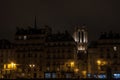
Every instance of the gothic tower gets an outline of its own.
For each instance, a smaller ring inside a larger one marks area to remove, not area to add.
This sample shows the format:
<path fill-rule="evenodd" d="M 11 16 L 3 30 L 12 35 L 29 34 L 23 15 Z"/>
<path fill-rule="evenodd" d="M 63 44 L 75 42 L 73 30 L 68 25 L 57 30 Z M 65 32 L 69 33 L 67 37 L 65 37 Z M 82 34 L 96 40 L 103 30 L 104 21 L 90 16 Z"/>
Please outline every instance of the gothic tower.
<path fill-rule="evenodd" d="M 77 44 L 77 48 L 79 52 L 86 52 L 87 48 L 88 41 L 88 37 L 87 30 L 85 26 L 76 26 L 75 29 L 73 36 L 74 39 Z"/>

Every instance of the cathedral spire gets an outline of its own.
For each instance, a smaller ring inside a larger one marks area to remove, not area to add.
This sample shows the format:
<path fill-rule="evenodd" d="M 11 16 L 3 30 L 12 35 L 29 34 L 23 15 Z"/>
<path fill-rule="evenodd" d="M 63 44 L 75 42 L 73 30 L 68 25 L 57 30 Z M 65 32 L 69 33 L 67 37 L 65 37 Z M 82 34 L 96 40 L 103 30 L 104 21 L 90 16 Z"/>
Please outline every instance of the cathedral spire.
<path fill-rule="evenodd" d="M 35 17 L 34 21 L 35 19 L 34 24 L 34 28 L 37 29 L 36 19 L 36 15 Z"/>

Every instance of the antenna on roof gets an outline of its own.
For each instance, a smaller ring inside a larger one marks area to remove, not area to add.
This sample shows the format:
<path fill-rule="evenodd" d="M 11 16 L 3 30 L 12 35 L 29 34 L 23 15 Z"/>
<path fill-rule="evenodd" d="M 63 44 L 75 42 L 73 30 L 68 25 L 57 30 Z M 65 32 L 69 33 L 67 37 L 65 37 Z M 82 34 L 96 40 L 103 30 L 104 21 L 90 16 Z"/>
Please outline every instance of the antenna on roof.
<path fill-rule="evenodd" d="M 35 19 L 34 24 L 34 28 L 37 29 L 36 19 L 36 15 L 35 17 L 34 21 Z"/>

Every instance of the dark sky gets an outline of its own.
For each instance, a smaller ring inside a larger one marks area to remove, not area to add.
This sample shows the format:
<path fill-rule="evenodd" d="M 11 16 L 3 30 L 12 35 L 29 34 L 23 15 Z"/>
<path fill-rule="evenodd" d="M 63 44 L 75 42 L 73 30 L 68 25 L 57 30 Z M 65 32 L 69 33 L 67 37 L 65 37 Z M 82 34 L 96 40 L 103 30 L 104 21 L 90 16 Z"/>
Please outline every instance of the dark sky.
<path fill-rule="evenodd" d="M 29 26 L 33 26 L 34 20 L 34 16 L 38 17 L 37 18 L 37 21 L 38 27 L 45 25 L 48 25 L 52 27 L 54 31 L 62 31 L 66 29 L 71 32 L 72 32 L 73 29 L 75 25 L 82 24 L 86 24 L 89 34 L 89 39 L 91 40 L 95 39 L 99 36 L 100 32 L 112 30 L 115 32 L 119 32 L 120 28 L 120 0 L 0 0 L 0 39 L 3 38 L 13 40 L 14 34 L 17 26 L 25 28 Z"/>

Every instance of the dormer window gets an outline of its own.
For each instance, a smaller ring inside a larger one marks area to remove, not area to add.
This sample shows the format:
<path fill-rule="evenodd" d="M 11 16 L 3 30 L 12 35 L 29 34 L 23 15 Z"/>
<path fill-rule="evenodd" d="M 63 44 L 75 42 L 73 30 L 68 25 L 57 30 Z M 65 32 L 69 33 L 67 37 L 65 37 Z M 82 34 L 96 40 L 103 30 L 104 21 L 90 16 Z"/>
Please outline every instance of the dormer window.
<path fill-rule="evenodd" d="M 22 39 L 22 37 L 20 36 L 18 36 L 18 39 Z"/>
<path fill-rule="evenodd" d="M 113 48 L 114 51 L 117 51 L 117 47 L 115 45 Z"/>

